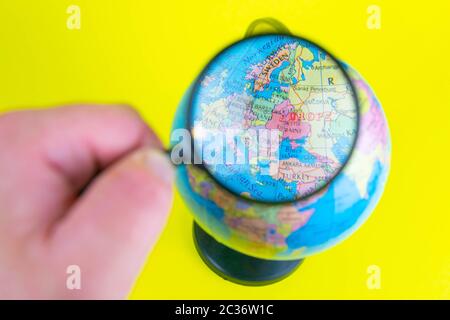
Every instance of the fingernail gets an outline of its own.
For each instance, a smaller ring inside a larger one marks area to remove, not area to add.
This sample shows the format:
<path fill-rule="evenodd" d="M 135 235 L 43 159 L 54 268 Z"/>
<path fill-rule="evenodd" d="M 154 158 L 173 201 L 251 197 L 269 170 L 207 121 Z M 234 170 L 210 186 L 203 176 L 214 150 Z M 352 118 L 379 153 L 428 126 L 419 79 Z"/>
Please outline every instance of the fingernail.
<path fill-rule="evenodd" d="M 159 178 L 164 182 L 168 184 L 172 184 L 174 176 L 174 168 L 168 155 L 162 151 L 157 149 L 151 149 L 146 151 L 145 164 L 149 167 L 153 174 Z"/>

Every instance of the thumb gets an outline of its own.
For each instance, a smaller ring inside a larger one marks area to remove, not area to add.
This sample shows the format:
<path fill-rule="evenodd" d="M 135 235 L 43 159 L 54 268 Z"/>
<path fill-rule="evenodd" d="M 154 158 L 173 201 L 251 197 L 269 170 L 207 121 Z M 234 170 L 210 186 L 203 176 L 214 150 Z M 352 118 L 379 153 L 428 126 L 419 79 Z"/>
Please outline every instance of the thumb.
<path fill-rule="evenodd" d="M 105 171 L 95 179 L 83 195 L 74 205 L 67 215 L 55 228 L 52 240 L 52 246 L 56 252 L 58 263 L 64 265 L 77 265 L 81 268 L 83 297 L 90 296 L 94 298 L 125 298 L 131 288 L 149 252 L 158 238 L 166 222 L 173 195 L 172 187 L 173 169 L 168 156 L 155 149 L 142 149 L 125 158 Z"/>

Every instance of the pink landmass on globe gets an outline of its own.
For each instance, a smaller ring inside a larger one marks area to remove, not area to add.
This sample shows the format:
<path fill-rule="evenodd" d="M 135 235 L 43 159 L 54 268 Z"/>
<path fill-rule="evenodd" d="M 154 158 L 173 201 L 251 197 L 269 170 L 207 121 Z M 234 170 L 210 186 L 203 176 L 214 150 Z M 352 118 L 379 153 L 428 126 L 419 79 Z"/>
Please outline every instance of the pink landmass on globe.
<path fill-rule="evenodd" d="M 278 212 L 277 217 L 281 224 L 287 224 L 291 226 L 291 231 L 294 231 L 302 227 L 307 223 L 314 212 L 314 209 L 309 209 L 299 212 L 298 209 L 292 206 L 287 206 L 289 207 L 284 207 Z"/>
<path fill-rule="evenodd" d="M 384 147 L 387 142 L 387 132 L 386 125 L 382 111 L 376 100 L 374 98 L 371 92 L 369 87 L 361 80 L 357 80 L 355 83 L 357 88 L 366 92 L 364 95 L 368 98 L 369 110 L 361 116 L 361 122 L 360 126 L 364 128 L 368 133 L 360 136 L 357 143 L 357 149 L 362 152 L 367 153 L 373 152 L 374 147 L 381 143 Z"/>
<path fill-rule="evenodd" d="M 312 180 L 308 182 L 299 182 L 298 181 L 296 191 L 297 189 L 297 194 L 307 194 L 311 193 L 311 190 L 313 190 L 317 188 L 317 182 L 316 180 Z"/>
<path fill-rule="evenodd" d="M 289 100 L 286 100 L 274 107 L 271 119 L 267 122 L 266 127 L 268 129 L 275 129 L 279 130 L 284 133 L 282 137 L 283 139 L 287 138 L 293 140 L 300 139 L 309 136 L 311 132 L 311 127 L 309 123 L 302 121 L 296 117 L 294 112 L 294 107 Z"/>

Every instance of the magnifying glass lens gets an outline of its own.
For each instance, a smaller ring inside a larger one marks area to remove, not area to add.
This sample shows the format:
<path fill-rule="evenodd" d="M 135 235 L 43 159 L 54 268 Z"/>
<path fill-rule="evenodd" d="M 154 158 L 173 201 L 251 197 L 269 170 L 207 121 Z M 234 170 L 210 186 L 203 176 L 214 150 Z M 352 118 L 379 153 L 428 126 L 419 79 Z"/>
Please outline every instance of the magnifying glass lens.
<path fill-rule="evenodd" d="M 338 61 L 326 51 L 310 41 L 292 36 L 274 34 L 251 37 L 236 43 L 219 53 L 207 66 L 200 76 L 193 90 L 189 107 L 188 124 L 192 134 L 194 151 L 214 180 L 231 192 L 242 197 L 261 202 L 277 203 L 293 201 L 305 198 L 321 190 L 339 173 L 350 157 L 357 137 L 359 112 L 356 96 L 352 83 Z"/>

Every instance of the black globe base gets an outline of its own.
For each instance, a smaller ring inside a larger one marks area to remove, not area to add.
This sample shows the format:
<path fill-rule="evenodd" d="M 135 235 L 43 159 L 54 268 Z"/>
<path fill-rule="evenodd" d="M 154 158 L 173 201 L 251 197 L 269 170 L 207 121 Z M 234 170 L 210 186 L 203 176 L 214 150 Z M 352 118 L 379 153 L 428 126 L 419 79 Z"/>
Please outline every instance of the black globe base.
<path fill-rule="evenodd" d="M 195 246 L 199 254 L 202 259 L 210 269 L 223 278 L 232 282 L 249 286 L 259 286 L 271 284 L 279 281 L 287 277 L 299 267 L 303 260 L 281 261 L 261 259 L 249 256 L 232 249 L 218 242 L 194 222 L 193 230 L 193 234 Z"/>

